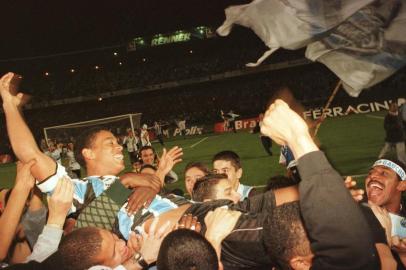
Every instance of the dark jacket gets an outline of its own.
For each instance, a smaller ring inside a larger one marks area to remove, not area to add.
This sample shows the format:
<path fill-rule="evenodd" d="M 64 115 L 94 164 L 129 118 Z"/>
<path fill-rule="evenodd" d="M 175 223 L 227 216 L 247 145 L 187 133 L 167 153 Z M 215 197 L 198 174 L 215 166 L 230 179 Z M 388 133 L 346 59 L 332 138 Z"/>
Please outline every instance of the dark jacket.
<path fill-rule="evenodd" d="M 392 143 L 403 142 L 405 138 L 404 135 L 404 131 L 402 126 L 402 122 L 399 116 L 400 115 L 393 115 L 388 113 L 385 118 L 384 123 L 384 128 L 386 132 L 385 142 Z"/>
<path fill-rule="evenodd" d="M 374 270 L 380 268 L 380 264 L 371 230 L 365 217 L 362 211 L 353 199 L 348 191 L 344 186 L 342 178 L 331 166 L 322 152 L 317 151 L 306 154 L 298 160 L 298 167 L 302 180 L 299 185 L 300 201 L 300 206 L 303 219 L 311 244 L 311 248 L 315 256 L 313 260 L 312 270 L 359 270 L 363 269 Z"/>

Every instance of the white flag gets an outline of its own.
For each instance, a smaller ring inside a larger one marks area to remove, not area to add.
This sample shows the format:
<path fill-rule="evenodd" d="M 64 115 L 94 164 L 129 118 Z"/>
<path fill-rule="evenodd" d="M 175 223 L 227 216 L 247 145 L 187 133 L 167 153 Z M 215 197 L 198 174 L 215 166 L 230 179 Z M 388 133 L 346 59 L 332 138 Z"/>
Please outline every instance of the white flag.
<path fill-rule="evenodd" d="M 357 96 L 362 90 L 375 84 L 390 76 L 405 64 L 406 54 L 405 38 L 406 20 L 406 0 L 384 0 L 380 1 L 368 0 L 256 0 L 249 4 L 229 7 L 225 10 L 226 20 L 216 31 L 221 35 L 228 35 L 231 30 L 233 24 L 238 24 L 252 29 L 270 49 L 255 63 L 246 66 L 255 66 L 260 64 L 275 51 L 280 48 L 289 49 L 298 49 L 307 46 L 306 55 L 309 59 L 323 63 L 339 77 L 343 80 L 345 89 L 353 96 Z"/>

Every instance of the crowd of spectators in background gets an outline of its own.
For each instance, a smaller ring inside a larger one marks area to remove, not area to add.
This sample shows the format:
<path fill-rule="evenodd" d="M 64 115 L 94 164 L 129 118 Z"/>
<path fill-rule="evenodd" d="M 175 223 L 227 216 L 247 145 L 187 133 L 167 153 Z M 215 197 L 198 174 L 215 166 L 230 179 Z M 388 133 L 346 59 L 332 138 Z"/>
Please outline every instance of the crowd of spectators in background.
<path fill-rule="evenodd" d="M 113 134 L 104 128 L 88 129 L 75 139 L 76 143 L 73 149 L 77 162 L 86 168 L 87 177 L 68 177 L 66 170 L 52 154 L 59 146 L 47 155 L 40 150 L 23 118 L 21 107 L 24 99 L 11 91 L 10 82 L 13 74 L 9 73 L 0 80 L 0 91 L 7 123 L 7 130 L 13 150 L 20 161 L 14 190 L 0 191 L 1 206 L 0 227 L 0 258 L 12 269 L 156 269 L 272 269 L 369 269 L 405 269 L 406 253 L 400 219 L 404 216 L 401 195 L 406 188 L 406 167 L 400 160 L 379 159 L 372 165 L 365 180 L 366 196 L 370 204 L 362 204 L 363 193 L 355 189 L 351 178 L 344 180 L 332 167 L 315 142 L 304 119 L 279 98 L 265 111 L 259 131 L 277 144 L 289 147 L 297 163 L 299 181 L 280 176 L 276 186 L 269 185 L 264 192 L 239 182 L 243 172 L 243 162 L 236 152 L 220 149 L 212 158 L 213 172 L 209 172 L 204 164 L 197 162 L 187 165 L 185 171 L 185 186 L 192 200 L 179 196 L 173 191 L 164 189 L 173 167 L 181 161 L 183 150 L 176 146 L 163 152 L 159 157 L 151 146 L 145 144 L 139 151 L 142 166 L 134 172 L 121 173 L 124 168 L 123 148 Z M 49 199 L 47 206 L 42 204 L 42 195 Z M 29 198 L 32 189 L 36 190 L 33 196 Z M 28 198 L 28 209 L 23 210 Z"/>

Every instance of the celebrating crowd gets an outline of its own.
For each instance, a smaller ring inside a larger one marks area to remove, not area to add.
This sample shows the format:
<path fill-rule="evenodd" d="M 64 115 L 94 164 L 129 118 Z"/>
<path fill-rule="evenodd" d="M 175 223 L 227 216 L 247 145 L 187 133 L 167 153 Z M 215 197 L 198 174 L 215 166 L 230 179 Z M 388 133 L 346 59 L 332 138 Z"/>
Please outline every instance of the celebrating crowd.
<path fill-rule="evenodd" d="M 354 188 L 355 182 L 349 177 L 344 180 L 333 168 L 314 140 L 305 121 L 280 98 L 270 105 L 262 119 L 260 131 L 262 135 L 287 148 L 293 153 L 300 183 L 284 176 L 277 187 L 270 187 L 263 191 L 240 183 L 244 164 L 236 152 L 220 150 L 212 159 L 213 172 L 204 163 L 197 161 L 187 165 L 184 174 L 185 186 L 190 199 L 177 195 L 177 190 L 168 190 L 164 185 L 179 178 L 171 169 L 182 160 L 183 150 L 177 146 L 164 151 L 160 157 L 150 145 L 139 149 L 140 160 L 132 172 L 121 174 L 124 169 L 123 147 L 109 130 L 94 128 L 87 130 L 77 138 L 73 152 L 77 162 L 86 169 L 86 177 L 78 179 L 68 176 L 66 169 L 38 147 L 22 115 L 23 97 L 13 85 L 14 73 L 8 73 L 0 79 L 0 89 L 10 142 L 16 156 L 19 160 L 14 189 L 0 191 L 0 259 L 8 269 L 245 269 L 404 269 L 406 262 L 406 231 L 403 227 L 406 215 L 402 202 L 402 193 L 406 188 L 406 167 L 402 161 L 381 157 L 369 168 L 365 183 L 366 194 Z"/>

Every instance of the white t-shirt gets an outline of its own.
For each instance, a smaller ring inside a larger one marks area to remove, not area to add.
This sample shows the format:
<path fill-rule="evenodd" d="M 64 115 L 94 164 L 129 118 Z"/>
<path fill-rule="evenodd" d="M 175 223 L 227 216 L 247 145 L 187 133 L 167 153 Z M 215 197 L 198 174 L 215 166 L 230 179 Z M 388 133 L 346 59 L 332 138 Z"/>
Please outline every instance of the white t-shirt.
<path fill-rule="evenodd" d="M 149 139 L 149 135 L 147 129 L 141 129 L 141 140 L 142 146 L 151 146 L 150 140 Z"/>
<path fill-rule="evenodd" d="M 133 137 L 127 136 L 126 136 L 123 141 L 124 145 L 125 143 L 128 151 L 129 152 L 133 152 L 138 150 L 136 145 L 137 141 L 136 137 L 132 136 Z"/>
<path fill-rule="evenodd" d="M 181 130 L 185 130 L 186 128 L 186 120 L 179 120 L 177 124 L 179 129 Z"/>
<path fill-rule="evenodd" d="M 68 150 L 66 154 L 66 155 L 68 159 L 68 167 L 72 170 L 80 170 L 81 166 L 80 165 L 76 160 L 74 154 L 74 152 L 70 150 Z"/>

